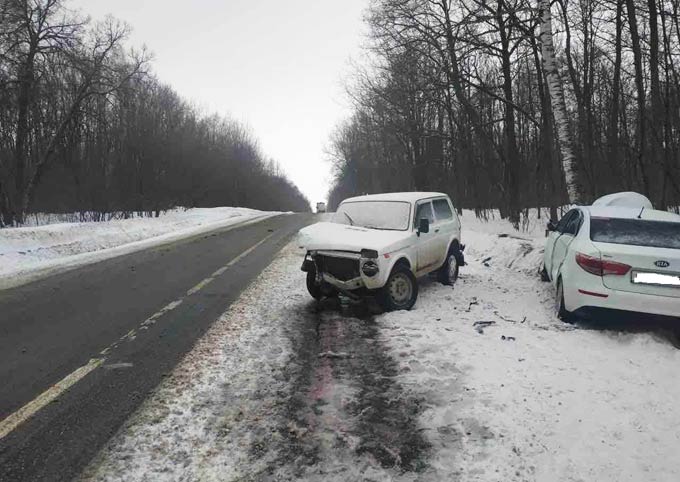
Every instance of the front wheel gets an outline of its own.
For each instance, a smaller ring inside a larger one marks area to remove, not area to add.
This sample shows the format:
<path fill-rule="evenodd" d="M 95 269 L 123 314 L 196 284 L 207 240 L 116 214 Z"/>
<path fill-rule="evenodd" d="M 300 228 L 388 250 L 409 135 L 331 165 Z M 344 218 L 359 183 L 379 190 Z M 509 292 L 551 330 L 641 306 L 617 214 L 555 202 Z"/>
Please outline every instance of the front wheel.
<path fill-rule="evenodd" d="M 322 282 L 321 284 L 317 283 L 316 278 L 316 269 L 311 269 L 313 270 L 308 271 L 306 277 L 306 284 L 308 291 L 313 298 L 317 300 L 320 300 L 325 297 L 331 297 L 336 295 L 337 291 L 332 286 L 327 283 Z"/>
<path fill-rule="evenodd" d="M 380 291 L 378 298 L 384 310 L 388 311 L 405 310 L 410 310 L 416 302 L 418 294 L 418 287 L 416 278 L 408 267 L 404 265 L 399 265 L 394 268 L 385 285 Z"/>

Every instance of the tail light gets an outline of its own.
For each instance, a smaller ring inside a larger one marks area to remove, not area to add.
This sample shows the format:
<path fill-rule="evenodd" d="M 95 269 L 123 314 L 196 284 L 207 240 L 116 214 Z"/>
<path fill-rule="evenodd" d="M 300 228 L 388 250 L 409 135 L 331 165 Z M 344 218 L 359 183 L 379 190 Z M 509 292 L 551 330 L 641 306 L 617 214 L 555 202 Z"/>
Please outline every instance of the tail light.
<path fill-rule="evenodd" d="M 621 276 L 627 274 L 631 268 L 629 265 L 612 261 L 602 260 L 602 258 L 589 256 L 581 253 L 576 253 L 576 261 L 579 266 L 586 271 L 597 276 L 614 275 Z"/>

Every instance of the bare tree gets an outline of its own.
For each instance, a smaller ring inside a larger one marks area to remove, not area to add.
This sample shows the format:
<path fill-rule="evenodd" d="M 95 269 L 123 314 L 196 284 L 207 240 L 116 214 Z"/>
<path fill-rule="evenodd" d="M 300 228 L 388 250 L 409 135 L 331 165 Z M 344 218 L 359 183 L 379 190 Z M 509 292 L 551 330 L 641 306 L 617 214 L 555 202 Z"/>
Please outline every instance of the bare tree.
<path fill-rule="evenodd" d="M 562 163 L 565 182 L 570 203 L 578 203 L 582 201 L 582 192 L 577 179 L 576 159 L 573 152 L 569 121 L 562 82 L 556 62 L 552 28 L 551 0 L 540 0 L 539 9 L 541 17 L 540 30 L 540 35 L 543 69 L 550 96 L 553 114 L 558 135 L 559 145 L 562 158 Z"/>

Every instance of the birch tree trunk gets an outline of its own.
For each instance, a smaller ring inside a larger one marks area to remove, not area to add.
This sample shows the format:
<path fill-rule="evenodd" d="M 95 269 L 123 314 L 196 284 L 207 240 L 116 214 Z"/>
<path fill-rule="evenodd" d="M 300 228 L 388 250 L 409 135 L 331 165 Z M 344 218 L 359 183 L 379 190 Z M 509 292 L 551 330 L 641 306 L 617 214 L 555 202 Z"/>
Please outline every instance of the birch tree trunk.
<path fill-rule="evenodd" d="M 555 59 L 555 51 L 552 31 L 551 0 L 539 0 L 539 11 L 541 16 L 540 29 L 540 37 L 543 69 L 546 80 L 548 86 L 562 160 L 566 188 L 570 203 L 577 204 L 581 202 L 582 192 L 578 183 L 576 171 L 576 159 L 573 152 L 563 87 Z"/>

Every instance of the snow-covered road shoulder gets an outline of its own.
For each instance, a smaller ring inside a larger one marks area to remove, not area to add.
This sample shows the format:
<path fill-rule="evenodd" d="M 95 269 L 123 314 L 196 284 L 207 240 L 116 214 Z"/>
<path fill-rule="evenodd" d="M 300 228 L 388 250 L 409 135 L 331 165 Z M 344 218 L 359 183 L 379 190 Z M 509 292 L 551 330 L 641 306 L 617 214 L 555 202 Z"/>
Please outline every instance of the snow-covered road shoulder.
<path fill-rule="evenodd" d="M 156 218 L 145 217 L 103 222 L 69 223 L 52 224 L 41 226 L 0 229 L 0 290 L 18 286 L 56 273 L 114 257 L 200 235 L 216 230 L 249 222 L 254 222 L 283 213 L 261 211 L 244 208 L 221 207 L 213 208 L 178 209 L 167 212 Z"/>

